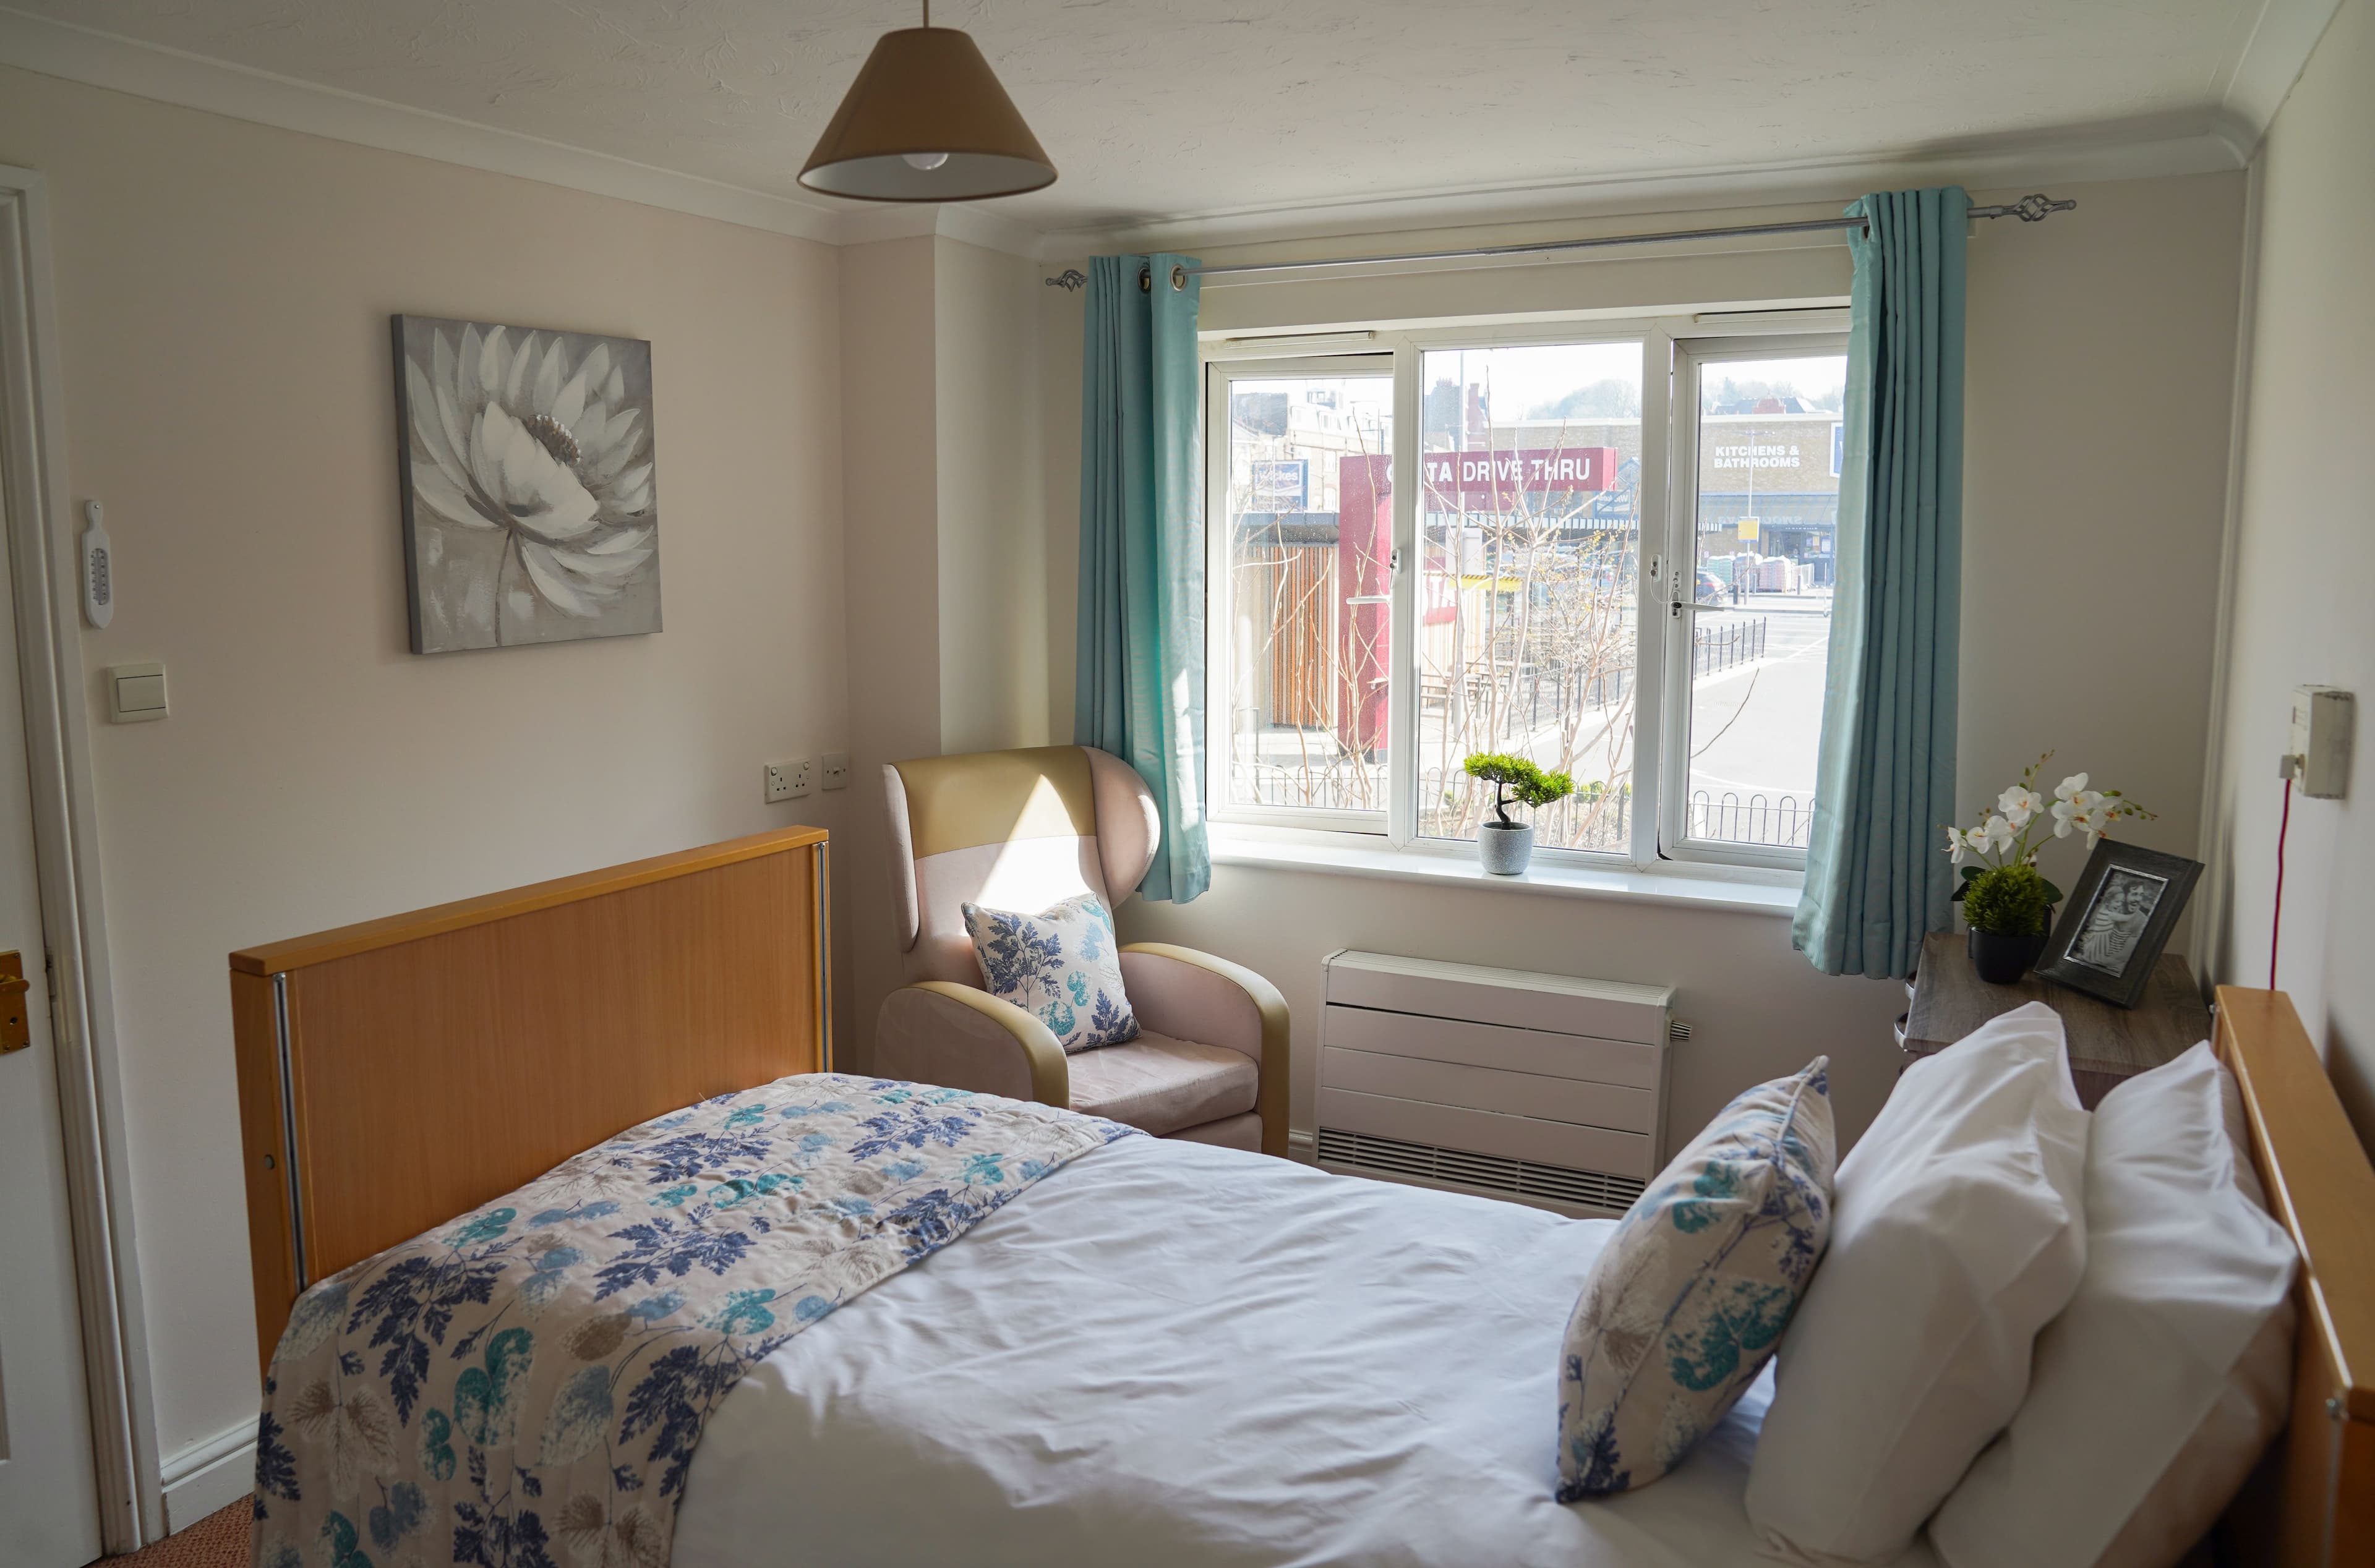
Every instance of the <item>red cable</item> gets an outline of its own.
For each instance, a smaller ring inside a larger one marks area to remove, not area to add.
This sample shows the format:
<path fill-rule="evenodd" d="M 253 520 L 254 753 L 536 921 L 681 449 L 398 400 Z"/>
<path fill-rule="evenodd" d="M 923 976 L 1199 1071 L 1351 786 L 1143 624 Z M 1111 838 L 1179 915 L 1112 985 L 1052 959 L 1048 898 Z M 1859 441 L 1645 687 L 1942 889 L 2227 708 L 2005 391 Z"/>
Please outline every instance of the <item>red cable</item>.
<path fill-rule="evenodd" d="M 2281 914 L 2285 865 L 2285 844 L 2288 828 L 2292 779 L 2288 776 L 2285 781 L 2284 800 L 2276 854 L 2275 906 L 2272 920 L 2269 989 L 2277 989 L 2277 947 L 2281 925 Z"/>

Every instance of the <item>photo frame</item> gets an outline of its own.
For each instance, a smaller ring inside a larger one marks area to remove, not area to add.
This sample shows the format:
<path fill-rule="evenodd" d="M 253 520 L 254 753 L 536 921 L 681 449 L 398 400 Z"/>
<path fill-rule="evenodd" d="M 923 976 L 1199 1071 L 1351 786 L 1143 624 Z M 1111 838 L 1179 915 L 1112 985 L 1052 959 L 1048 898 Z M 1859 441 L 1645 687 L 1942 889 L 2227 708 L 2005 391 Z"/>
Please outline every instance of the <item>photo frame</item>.
<path fill-rule="evenodd" d="M 2103 838 L 2098 843 L 2050 935 L 2036 973 L 2043 978 L 2129 1008 L 2135 1008 L 2145 995 L 2164 949 L 2203 868 L 2199 862 Z"/>

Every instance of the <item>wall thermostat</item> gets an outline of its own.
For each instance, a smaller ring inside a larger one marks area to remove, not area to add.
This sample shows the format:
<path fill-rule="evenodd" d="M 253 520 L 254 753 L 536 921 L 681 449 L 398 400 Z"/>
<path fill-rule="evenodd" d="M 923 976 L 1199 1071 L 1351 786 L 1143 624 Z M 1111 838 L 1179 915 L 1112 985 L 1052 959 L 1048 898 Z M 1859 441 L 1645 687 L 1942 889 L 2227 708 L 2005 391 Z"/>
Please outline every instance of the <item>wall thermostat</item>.
<path fill-rule="evenodd" d="M 103 510 L 100 501 L 87 501 L 84 509 L 87 525 L 81 536 L 80 553 L 85 614 L 93 628 L 106 628 L 112 619 L 115 589 L 112 541 L 103 525 Z"/>

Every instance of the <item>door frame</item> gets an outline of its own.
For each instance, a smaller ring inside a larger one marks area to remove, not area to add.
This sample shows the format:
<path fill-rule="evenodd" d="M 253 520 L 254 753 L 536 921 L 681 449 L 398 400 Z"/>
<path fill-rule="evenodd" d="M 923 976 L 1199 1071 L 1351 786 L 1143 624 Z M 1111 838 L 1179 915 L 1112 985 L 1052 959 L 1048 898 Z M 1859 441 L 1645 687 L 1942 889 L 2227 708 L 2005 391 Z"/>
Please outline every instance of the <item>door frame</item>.
<path fill-rule="evenodd" d="M 0 526 L 10 563 L 44 940 L 46 944 L 68 1199 L 103 1549 L 112 1555 L 161 1538 L 165 1526 L 133 1225 L 121 1076 L 99 867 L 99 842 L 78 623 L 79 602 L 65 466 L 65 410 L 45 179 L 39 171 L 0 166 Z"/>

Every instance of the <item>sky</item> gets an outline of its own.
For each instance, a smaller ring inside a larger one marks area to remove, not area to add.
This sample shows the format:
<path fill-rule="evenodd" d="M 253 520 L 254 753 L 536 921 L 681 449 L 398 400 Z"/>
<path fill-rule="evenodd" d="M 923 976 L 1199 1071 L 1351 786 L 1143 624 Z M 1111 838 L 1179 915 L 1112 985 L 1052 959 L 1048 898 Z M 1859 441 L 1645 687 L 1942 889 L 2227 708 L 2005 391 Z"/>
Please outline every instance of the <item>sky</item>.
<path fill-rule="evenodd" d="M 1430 388 L 1442 380 L 1473 383 L 1489 378 L 1496 419 L 1520 418 L 1536 407 L 1553 403 L 1576 388 L 1611 379 L 1638 386 L 1642 354 L 1638 341 L 1612 343 L 1516 347 L 1487 349 L 1430 350 L 1425 356 L 1422 383 Z M 1707 363 L 1707 381 L 1719 383 L 1726 375 L 1736 381 L 1793 384 L 1801 395 L 1810 398 L 1843 388 L 1845 371 L 1843 355 L 1724 360 Z"/>
<path fill-rule="evenodd" d="M 1554 401 L 1580 386 L 1613 379 L 1638 385 L 1643 353 L 1637 341 L 1610 343 L 1513 347 L 1484 349 L 1429 350 L 1425 355 L 1421 383 L 1429 388 L 1445 380 L 1465 384 L 1489 381 L 1495 418 L 1502 419 L 1523 417 L 1531 407 Z"/>
<path fill-rule="evenodd" d="M 1592 344 L 1544 345 L 1426 351 L 1421 384 L 1429 389 L 1441 381 L 1465 383 L 1490 382 L 1495 418 L 1505 419 L 1522 417 L 1533 407 L 1554 402 L 1578 387 L 1611 379 L 1638 385 L 1642 356 L 1638 340 Z M 1809 399 L 1843 387 L 1846 363 L 1840 355 L 1793 358 L 1727 360 L 1707 362 L 1706 381 L 1718 385 L 1725 376 L 1741 383 L 1755 381 L 1792 385 Z M 1390 412 L 1391 379 L 1382 377 L 1319 378 L 1321 384 L 1336 384 L 1344 408 L 1369 407 Z M 1239 390 L 1288 390 L 1304 379 L 1282 377 L 1277 382 L 1239 381 Z"/>

